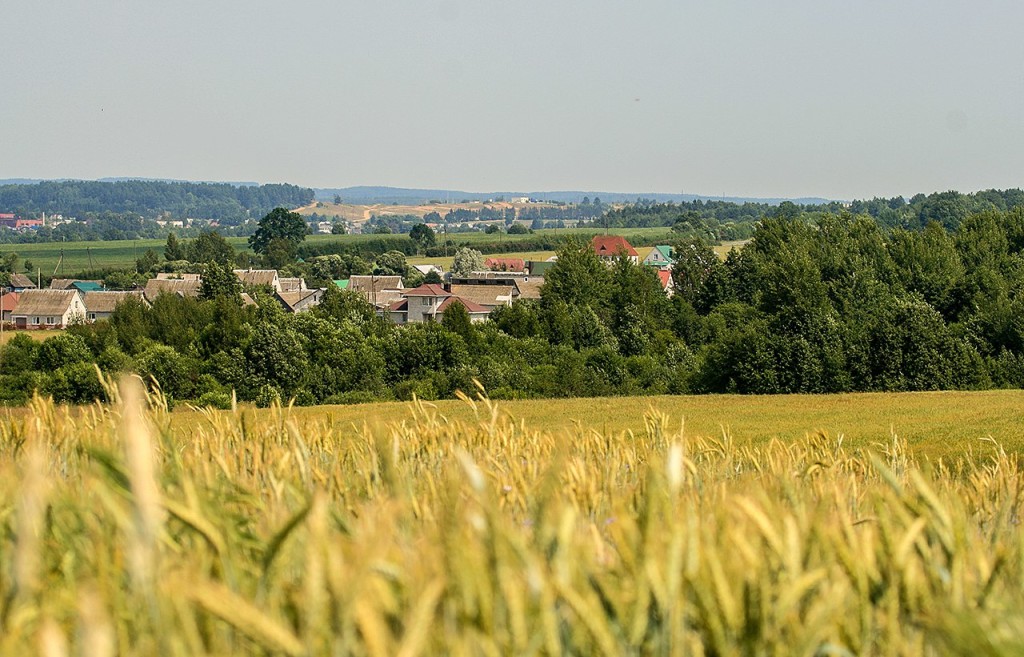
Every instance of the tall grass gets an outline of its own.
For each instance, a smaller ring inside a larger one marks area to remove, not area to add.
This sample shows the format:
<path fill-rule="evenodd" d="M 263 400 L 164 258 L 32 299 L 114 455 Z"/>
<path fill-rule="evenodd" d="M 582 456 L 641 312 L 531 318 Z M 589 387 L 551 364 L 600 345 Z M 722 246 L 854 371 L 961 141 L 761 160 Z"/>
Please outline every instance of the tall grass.
<path fill-rule="evenodd" d="M 569 440 L 511 421 L 485 400 L 469 401 L 476 419 L 451 422 L 427 404 L 416 404 L 414 418 L 382 430 L 332 425 L 328 419 L 297 421 L 289 410 L 209 412 L 189 433 L 174 429 L 163 402 L 130 385 L 110 392 L 115 403 L 73 413 L 37 398 L 31 412 L 0 424 L 0 654 L 91 655 L 559 655 L 843 655 L 1018 654 L 1024 627 L 1021 532 L 1022 476 L 1018 459 L 990 444 L 982 455 L 949 463 L 918 462 L 897 436 L 870 451 L 852 451 L 825 434 L 753 447 L 740 445 L 727 436 L 693 436 L 667 417 L 653 413 L 630 433 L 610 434 L 579 427 Z"/>

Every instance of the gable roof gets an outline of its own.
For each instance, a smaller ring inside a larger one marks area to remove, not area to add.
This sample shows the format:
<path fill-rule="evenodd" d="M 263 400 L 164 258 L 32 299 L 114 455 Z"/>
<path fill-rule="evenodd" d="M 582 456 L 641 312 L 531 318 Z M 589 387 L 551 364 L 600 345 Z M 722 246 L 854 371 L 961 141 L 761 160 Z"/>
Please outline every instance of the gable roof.
<path fill-rule="evenodd" d="M 597 255 L 601 257 L 614 257 L 622 255 L 638 257 L 638 254 L 635 250 L 624 237 L 615 235 L 595 235 L 592 240 L 592 247 Z"/>
<path fill-rule="evenodd" d="M 173 280 L 151 279 L 147 281 L 144 292 L 145 299 L 151 302 L 162 293 L 175 294 L 185 297 L 199 297 L 202 282 L 198 280 Z"/>
<path fill-rule="evenodd" d="M 656 273 L 663 289 L 667 289 L 672 286 L 672 272 L 668 270 L 658 270 Z"/>
<path fill-rule="evenodd" d="M 307 289 L 304 279 L 300 277 L 279 277 L 279 284 L 282 292 L 289 292 L 306 291 Z"/>
<path fill-rule="evenodd" d="M 404 290 L 402 294 L 407 297 L 411 296 L 448 297 L 453 296 L 440 285 L 436 284 L 424 284 L 416 288 L 409 290 Z"/>
<path fill-rule="evenodd" d="M 109 313 L 113 312 L 118 304 L 131 297 L 140 299 L 144 299 L 142 291 L 88 291 L 83 296 L 83 300 L 87 313 Z"/>
<path fill-rule="evenodd" d="M 22 289 L 34 289 L 37 287 L 35 283 L 24 274 L 15 273 L 10 275 L 10 283 L 11 287 Z"/>
<path fill-rule="evenodd" d="M 345 290 L 349 288 L 350 282 L 347 278 L 343 280 L 333 280 L 334 284 L 340 289 Z"/>
<path fill-rule="evenodd" d="M 26 290 L 20 294 L 18 303 L 12 312 L 12 316 L 60 316 L 68 311 L 75 298 L 80 296 L 79 292 L 73 289 L 67 290 L 44 289 L 42 290 Z"/>
<path fill-rule="evenodd" d="M 653 250 L 656 251 L 660 254 L 660 259 L 666 261 L 671 261 L 673 256 L 673 248 L 669 245 L 656 245 Z"/>
<path fill-rule="evenodd" d="M 201 274 L 195 273 L 161 272 L 156 274 L 155 278 L 161 280 L 201 280 Z"/>
<path fill-rule="evenodd" d="M 480 305 L 487 306 L 507 305 L 511 302 L 515 288 L 513 285 L 472 285 L 452 284 L 451 289 L 451 294 L 457 297 Z"/>
<path fill-rule="evenodd" d="M 279 281 L 278 270 L 237 269 L 233 271 L 242 283 L 247 286 L 258 286 L 267 285 L 265 286 L 275 287 L 275 281 Z"/>
<path fill-rule="evenodd" d="M 322 291 L 318 289 L 307 290 L 284 292 L 278 292 L 276 296 L 285 308 L 292 312 L 296 312 L 308 306 L 319 304 Z"/>
<path fill-rule="evenodd" d="M 82 292 L 102 290 L 102 286 L 101 281 L 95 280 L 67 279 L 56 278 L 51 280 L 50 289 L 56 289 L 63 290 L 75 288 Z"/>
<path fill-rule="evenodd" d="M 408 308 L 408 299 L 401 299 L 390 304 L 388 308 L 389 312 L 407 312 Z"/>
<path fill-rule="evenodd" d="M 437 312 L 442 313 L 451 305 L 454 303 L 458 303 L 464 306 L 469 314 L 488 314 L 490 309 L 468 300 L 455 296 L 449 296 L 437 307 Z"/>
<path fill-rule="evenodd" d="M 540 290 L 544 283 L 544 278 L 539 276 L 531 276 L 531 278 L 513 281 L 518 291 L 518 298 L 529 299 L 541 299 Z"/>

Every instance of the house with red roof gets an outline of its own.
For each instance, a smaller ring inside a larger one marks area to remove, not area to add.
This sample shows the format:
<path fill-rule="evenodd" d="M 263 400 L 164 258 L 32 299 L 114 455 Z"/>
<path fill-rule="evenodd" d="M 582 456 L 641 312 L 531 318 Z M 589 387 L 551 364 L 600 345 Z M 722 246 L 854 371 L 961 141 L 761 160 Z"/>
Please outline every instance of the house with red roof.
<path fill-rule="evenodd" d="M 486 321 L 490 309 L 472 301 L 452 294 L 438 284 L 424 284 L 419 287 L 402 291 L 402 299 L 391 304 L 387 312 L 391 322 L 398 324 L 417 323 L 441 321 L 445 310 L 455 303 L 461 304 L 467 311 L 472 322 Z"/>
<path fill-rule="evenodd" d="M 525 271 L 526 265 L 524 259 L 518 258 L 488 257 L 485 261 L 485 268 L 491 271 L 514 272 L 521 272 Z"/>
<path fill-rule="evenodd" d="M 639 263 L 639 254 L 625 238 L 621 236 L 609 235 L 597 235 L 593 237 L 591 245 L 597 256 L 605 262 L 610 264 L 615 262 L 618 257 L 626 257 L 634 264 Z"/>
<path fill-rule="evenodd" d="M 0 321 L 7 322 L 11 322 L 11 313 L 18 304 L 19 296 L 19 292 L 9 292 L 0 296 Z"/>
<path fill-rule="evenodd" d="M 674 293 L 674 283 L 671 270 L 665 269 L 660 269 L 655 272 L 656 273 L 663 290 L 667 296 L 671 297 Z"/>

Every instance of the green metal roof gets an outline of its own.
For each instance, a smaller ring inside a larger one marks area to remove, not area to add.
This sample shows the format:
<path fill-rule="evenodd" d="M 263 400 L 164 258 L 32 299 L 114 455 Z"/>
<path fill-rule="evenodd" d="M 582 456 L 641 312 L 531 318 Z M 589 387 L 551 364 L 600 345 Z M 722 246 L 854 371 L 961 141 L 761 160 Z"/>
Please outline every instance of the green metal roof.
<path fill-rule="evenodd" d="M 336 286 L 341 289 L 347 289 L 349 285 L 350 281 L 347 279 L 343 280 L 335 280 L 333 281 Z"/>
<path fill-rule="evenodd" d="M 72 286 L 82 292 L 86 292 L 103 291 L 103 286 L 98 283 L 90 281 L 77 281 L 71 284 Z"/>

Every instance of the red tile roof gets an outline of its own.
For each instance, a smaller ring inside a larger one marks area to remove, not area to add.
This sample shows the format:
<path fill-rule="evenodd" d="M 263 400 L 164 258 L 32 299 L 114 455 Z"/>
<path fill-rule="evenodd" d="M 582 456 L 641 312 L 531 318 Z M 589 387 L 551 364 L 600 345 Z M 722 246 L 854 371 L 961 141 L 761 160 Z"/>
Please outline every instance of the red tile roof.
<path fill-rule="evenodd" d="M 620 236 L 609 235 L 603 236 L 599 235 L 593 237 L 592 246 L 597 255 L 603 257 L 615 257 L 623 254 L 627 256 L 634 256 L 638 257 L 638 253 L 629 243 L 626 239 Z"/>
<path fill-rule="evenodd" d="M 17 305 L 19 297 L 19 293 L 15 292 L 10 292 L 0 297 L 0 310 L 5 311 L 12 311 Z"/>
<path fill-rule="evenodd" d="M 460 297 L 450 296 L 439 305 L 437 311 L 442 313 L 453 303 L 459 303 L 463 305 L 469 313 L 489 313 L 490 309 L 471 301 L 462 298 Z"/>
<path fill-rule="evenodd" d="M 399 301 L 396 301 L 389 306 L 389 311 L 394 312 L 406 312 L 408 309 L 408 302 L 405 298 Z"/>
<path fill-rule="evenodd" d="M 520 258 L 498 258 L 487 258 L 484 264 L 487 269 L 492 270 L 501 271 L 520 272 L 525 270 L 525 261 Z"/>
<path fill-rule="evenodd" d="M 424 284 L 416 288 L 409 290 L 402 291 L 402 296 L 418 296 L 441 297 L 451 297 L 450 293 L 444 290 L 443 286 L 436 284 Z"/>
<path fill-rule="evenodd" d="M 671 276 L 672 272 L 669 270 L 658 270 L 657 274 L 663 288 L 667 288 L 671 282 Z"/>

